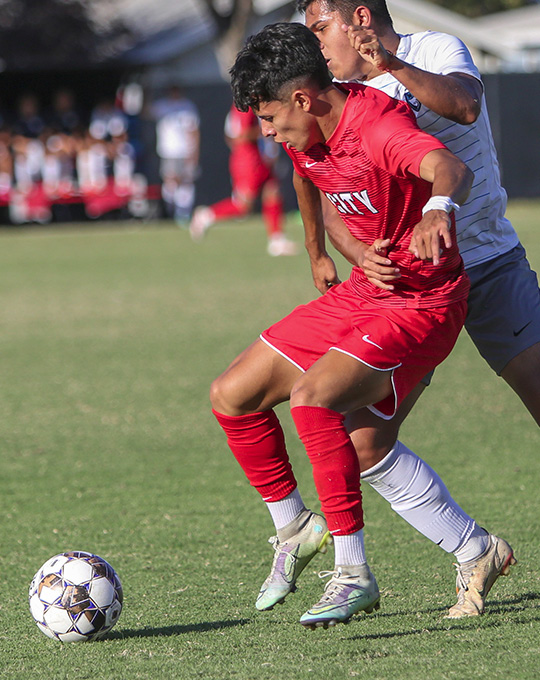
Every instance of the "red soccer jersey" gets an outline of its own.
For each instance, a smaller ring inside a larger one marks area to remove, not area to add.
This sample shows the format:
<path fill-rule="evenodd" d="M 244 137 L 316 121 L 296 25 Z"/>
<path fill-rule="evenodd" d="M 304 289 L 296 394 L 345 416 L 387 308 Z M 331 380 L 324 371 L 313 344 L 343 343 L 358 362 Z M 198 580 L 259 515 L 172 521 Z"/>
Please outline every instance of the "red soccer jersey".
<path fill-rule="evenodd" d="M 351 282 L 361 297 L 379 301 L 383 306 L 424 308 L 441 306 L 465 298 L 468 292 L 468 282 L 457 246 L 454 224 L 452 219 L 452 248 L 442 250 L 439 266 L 418 259 L 408 250 L 414 226 L 422 219 L 422 209 L 431 195 L 431 185 L 417 176 L 422 159 L 429 151 L 446 148 L 443 144 L 417 127 L 415 119 L 405 103 L 392 99 L 380 91 L 358 84 L 339 85 L 349 94 L 338 125 L 326 144 L 316 144 L 303 153 L 291 148 L 286 149 L 298 174 L 311 180 L 326 196 L 336 208 L 352 235 L 369 245 L 379 238 L 392 240 L 389 256 L 401 272 L 401 278 L 395 282 L 395 291 L 384 291 L 370 283 L 360 268 L 353 267 Z"/>

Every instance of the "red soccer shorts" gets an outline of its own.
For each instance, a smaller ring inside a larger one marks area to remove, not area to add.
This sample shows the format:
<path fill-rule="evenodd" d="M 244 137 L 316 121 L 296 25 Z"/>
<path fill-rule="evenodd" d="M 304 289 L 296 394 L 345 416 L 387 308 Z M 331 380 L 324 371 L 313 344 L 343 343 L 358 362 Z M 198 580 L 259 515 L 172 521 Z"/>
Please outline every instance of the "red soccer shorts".
<path fill-rule="evenodd" d="M 262 333 L 260 339 L 304 372 L 308 369 L 323 355 L 331 349 L 343 352 L 376 370 L 392 372 L 393 394 L 368 408 L 384 419 L 392 418 L 401 402 L 419 381 L 445 359 L 454 346 L 466 316 L 466 301 L 455 302 L 445 306 L 428 309 L 382 307 L 359 298 L 347 281 L 309 303 L 298 307 L 286 317 Z"/>

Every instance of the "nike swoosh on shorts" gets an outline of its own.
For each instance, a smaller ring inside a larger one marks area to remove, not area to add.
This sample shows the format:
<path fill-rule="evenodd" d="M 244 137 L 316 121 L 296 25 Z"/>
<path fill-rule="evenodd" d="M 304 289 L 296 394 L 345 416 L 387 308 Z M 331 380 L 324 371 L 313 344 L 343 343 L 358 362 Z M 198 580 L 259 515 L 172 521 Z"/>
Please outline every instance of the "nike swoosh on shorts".
<path fill-rule="evenodd" d="M 362 340 L 382 350 L 383 350 L 383 348 L 371 340 L 369 338 L 369 334 L 367 334 L 362 337 Z"/>

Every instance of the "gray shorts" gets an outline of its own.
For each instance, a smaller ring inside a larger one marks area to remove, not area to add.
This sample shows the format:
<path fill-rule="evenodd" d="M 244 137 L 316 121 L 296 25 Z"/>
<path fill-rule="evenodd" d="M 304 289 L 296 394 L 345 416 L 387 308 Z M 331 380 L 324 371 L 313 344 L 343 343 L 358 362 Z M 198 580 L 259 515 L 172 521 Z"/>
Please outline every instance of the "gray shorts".
<path fill-rule="evenodd" d="M 465 323 L 465 328 L 483 358 L 498 375 L 511 360 L 523 351 L 540 341 L 540 291 L 536 274 L 530 267 L 523 247 L 519 245 L 509 252 L 467 270 L 471 283 L 471 288 L 468 299 L 468 311 Z M 430 384 L 433 372 L 420 381 L 426 385 Z"/>
<path fill-rule="evenodd" d="M 530 267 L 523 247 L 519 245 L 509 252 L 481 265 L 471 268 L 467 272 L 471 281 L 471 289 L 468 299 L 468 311 L 465 323 L 465 328 L 482 356 L 498 375 L 511 360 L 523 351 L 540 341 L 540 291 L 536 274 Z"/>

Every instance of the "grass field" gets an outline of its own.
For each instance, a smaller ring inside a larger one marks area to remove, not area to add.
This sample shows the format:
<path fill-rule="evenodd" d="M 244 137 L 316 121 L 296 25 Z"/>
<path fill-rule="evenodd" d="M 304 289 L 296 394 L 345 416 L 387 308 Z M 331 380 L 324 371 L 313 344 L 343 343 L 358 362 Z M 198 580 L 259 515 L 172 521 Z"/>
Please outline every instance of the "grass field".
<path fill-rule="evenodd" d="M 302 576 L 298 593 L 272 612 L 258 614 L 252 605 L 273 557 L 266 540 L 273 530 L 266 508 L 242 476 L 208 407 L 209 382 L 266 326 L 314 295 L 306 256 L 272 259 L 265 254 L 265 233 L 257 218 L 215 229 L 202 244 L 192 245 L 188 234 L 169 225 L 147 226 L 112 224 L 81 228 L 6 230 L 0 234 L 0 456 L 0 675 L 1 679 L 157 679 L 192 678 L 254 680 L 363 677 L 370 680 L 525 679 L 540 678 L 540 531 L 538 498 L 540 438 L 537 427 L 510 389 L 482 362 L 464 335 L 405 425 L 401 438 L 436 468 L 462 506 L 483 525 L 511 541 L 519 561 L 510 577 L 496 582 L 484 617 L 450 622 L 443 615 L 455 599 L 453 559 L 409 528 L 370 488 L 364 488 L 367 552 L 383 594 L 380 612 L 331 630 L 305 631 L 298 623 L 299 616 L 318 598 L 323 587 L 315 572 L 332 567 L 333 554 L 318 557 Z M 93 551 L 111 562 L 124 582 L 125 607 L 117 627 L 101 643 L 61 645 L 39 633 L 28 611 L 27 588 L 34 573 L 48 557 L 68 549 Z M 540 266 L 540 202 L 511 203 L 510 214 L 537 270 Z M 296 437 L 286 406 L 279 408 L 305 502 L 318 508 L 309 464 Z M 300 225 L 290 224 L 291 236 L 301 241 Z"/>

